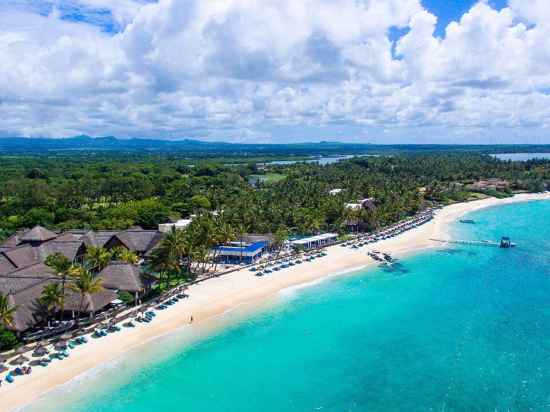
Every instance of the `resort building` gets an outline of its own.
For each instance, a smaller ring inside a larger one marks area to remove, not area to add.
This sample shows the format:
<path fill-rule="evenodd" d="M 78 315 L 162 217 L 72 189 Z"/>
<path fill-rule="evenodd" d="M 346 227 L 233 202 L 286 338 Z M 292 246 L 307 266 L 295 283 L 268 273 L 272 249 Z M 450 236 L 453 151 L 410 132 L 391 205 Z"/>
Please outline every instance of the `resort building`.
<path fill-rule="evenodd" d="M 376 207 L 375 204 L 375 199 L 373 198 L 365 198 L 353 203 L 346 203 L 344 208 L 356 210 L 367 209 L 373 209 Z"/>
<path fill-rule="evenodd" d="M 155 282 L 155 278 L 152 277 L 143 272 L 141 267 L 123 262 L 112 262 L 101 271 L 98 276 L 102 281 L 102 285 L 105 289 L 109 289 L 117 292 L 120 291 L 128 292 L 134 296 L 134 302 L 139 303 L 141 297 L 145 294 L 150 291 Z"/>
<path fill-rule="evenodd" d="M 290 243 L 293 248 L 310 249 L 317 248 L 328 245 L 333 243 L 337 240 L 338 234 L 334 233 L 325 233 L 317 235 L 300 239 L 292 240 L 291 239 Z"/>
<path fill-rule="evenodd" d="M 191 223 L 192 219 L 180 219 L 175 222 L 169 223 L 159 224 L 158 229 L 160 232 L 165 233 L 169 233 L 172 229 L 173 228 L 177 230 L 183 229 L 185 228 Z"/>
<path fill-rule="evenodd" d="M 113 236 L 106 242 L 104 247 L 107 249 L 111 249 L 118 246 L 121 246 L 137 254 L 138 256 L 143 257 L 147 255 L 151 250 L 159 244 L 164 234 L 156 230 L 146 230 L 139 228 L 140 229 L 133 228 L 135 229 L 129 229 L 118 233 Z"/>
<path fill-rule="evenodd" d="M 45 286 L 52 284 L 62 284 L 62 279 L 52 269 L 43 263 L 38 263 L 10 272 L 0 275 L 0 293 L 8 297 L 10 305 L 16 307 L 12 328 L 15 332 L 20 333 L 27 331 L 44 321 L 46 313 L 45 309 L 40 305 L 39 301 Z M 92 316 L 118 298 L 116 291 L 105 289 L 98 293 L 81 295 L 67 287 L 65 289 L 64 310 L 69 317 L 73 318 L 79 313 Z M 67 279 L 66 284 L 71 281 Z"/>
<path fill-rule="evenodd" d="M 237 242 L 230 242 L 229 244 L 220 246 L 214 249 L 215 256 L 217 261 L 228 264 L 241 264 L 239 263 L 251 264 L 259 259 L 267 249 L 269 245 L 267 241 L 262 240 L 253 243 Z"/>
<path fill-rule="evenodd" d="M 489 178 L 487 179 L 482 179 L 476 182 L 472 183 L 469 187 L 469 189 L 482 191 L 487 190 L 502 190 L 507 189 L 510 185 L 508 181 L 498 178 Z"/>
<path fill-rule="evenodd" d="M 109 249 L 121 246 L 145 258 L 160 242 L 164 234 L 160 231 L 135 228 L 122 231 L 98 231 L 72 230 L 62 233 L 56 233 L 40 226 L 18 232 L 0 244 L 0 293 L 8 297 L 10 304 L 16 307 L 13 329 L 19 333 L 28 331 L 43 322 L 45 311 L 38 301 L 46 285 L 63 283 L 61 277 L 45 264 L 47 257 L 56 253 L 60 253 L 73 263 L 82 262 L 88 247 L 102 247 Z M 64 307 L 66 318 L 74 318 L 77 313 L 92 316 L 108 307 L 117 300 L 119 291 L 126 291 L 138 299 L 151 288 L 153 280 L 142 275 L 138 266 L 122 264 L 115 262 L 98 274 L 104 281 L 104 290 L 98 293 L 81 295 L 66 287 Z M 66 279 L 65 284 L 71 281 Z"/>

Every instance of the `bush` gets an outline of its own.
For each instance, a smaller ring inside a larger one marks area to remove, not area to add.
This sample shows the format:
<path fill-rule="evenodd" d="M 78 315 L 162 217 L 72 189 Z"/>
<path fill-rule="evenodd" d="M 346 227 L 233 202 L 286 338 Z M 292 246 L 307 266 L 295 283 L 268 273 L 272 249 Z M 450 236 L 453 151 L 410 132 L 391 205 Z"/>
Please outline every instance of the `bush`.
<path fill-rule="evenodd" d="M 9 350 L 15 347 L 18 343 L 18 342 L 17 338 L 13 332 L 8 330 L 1 326 L 0 327 L 0 350 L 2 351 Z"/>
<path fill-rule="evenodd" d="M 126 304 L 130 304 L 134 303 L 134 296 L 128 292 L 126 291 L 119 291 L 118 294 L 119 299 L 121 300 Z"/>

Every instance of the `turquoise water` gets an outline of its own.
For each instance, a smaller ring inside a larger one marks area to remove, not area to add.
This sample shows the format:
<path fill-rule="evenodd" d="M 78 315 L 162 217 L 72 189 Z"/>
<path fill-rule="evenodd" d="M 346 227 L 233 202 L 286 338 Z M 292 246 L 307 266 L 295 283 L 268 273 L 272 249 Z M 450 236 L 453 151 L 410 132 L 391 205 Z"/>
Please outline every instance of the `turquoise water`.
<path fill-rule="evenodd" d="M 27 411 L 114 412 L 181 411 L 550 411 L 550 202 L 531 202 L 478 211 L 467 216 L 476 221 L 474 225 L 457 223 L 452 229 L 457 237 L 472 239 L 496 239 L 509 234 L 519 247 L 509 250 L 487 247 L 463 247 L 421 254 L 403 261 L 400 270 L 389 272 L 377 269 L 331 279 L 316 285 L 282 294 L 280 303 L 260 313 L 242 318 L 232 326 L 188 345 L 189 332 L 183 332 L 146 346 L 136 354 L 52 393 Z"/>

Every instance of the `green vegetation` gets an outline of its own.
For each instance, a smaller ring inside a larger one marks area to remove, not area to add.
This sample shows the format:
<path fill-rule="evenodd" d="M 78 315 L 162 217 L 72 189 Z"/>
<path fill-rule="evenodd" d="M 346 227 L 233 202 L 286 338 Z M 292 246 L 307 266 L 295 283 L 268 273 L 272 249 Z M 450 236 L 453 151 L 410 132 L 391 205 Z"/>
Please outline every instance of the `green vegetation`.
<path fill-rule="evenodd" d="M 13 323 L 13 318 L 16 311 L 16 307 L 11 305 L 8 296 L 4 295 L 0 293 L 0 326 L 5 327 L 10 327 Z"/>
<path fill-rule="evenodd" d="M 99 156 L 83 153 L 71 155 L 0 157 L 0 240 L 23 228 L 39 224 L 58 231 L 69 229 L 97 229 L 122 230 L 136 226 L 153 230 L 170 219 L 193 218 L 185 229 L 170 231 L 148 257 L 143 268 L 157 280 L 153 296 L 182 283 L 217 270 L 215 245 L 241 240 L 246 233 L 273 233 L 273 248 L 280 251 L 288 236 L 301 236 L 327 231 L 337 232 L 343 240 L 356 231 L 372 231 L 403 219 L 427 207 L 491 196 L 506 197 L 517 191 L 542 191 L 550 187 L 550 160 L 535 160 L 524 162 L 500 161 L 484 154 L 467 152 L 453 153 L 446 151 L 424 153 L 420 150 L 412 153 L 397 152 L 389 156 L 355 158 L 327 165 L 313 163 L 265 164 L 270 155 L 260 156 L 256 153 L 257 162 L 246 156 L 209 159 L 196 157 L 192 159 L 168 155 L 143 153 Z M 38 301 L 43 312 L 40 319 L 47 322 L 64 312 L 66 291 L 71 291 L 80 297 L 79 313 L 87 295 L 100 292 L 103 288 L 97 274 L 114 260 L 137 264 L 140 258 L 122 246 L 111 249 L 88 247 L 81 264 L 75 264 L 59 253 L 48 256 L 45 263 L 57 274 L 59 282 L 45 287 Z M 15 310 L 7 296 L 0 295 L 0 347 L 9 347 L 15 338 L 9 332 Z M 134 295 L 121 292 L 118 297 L 126 303 L 134 302 Z M 345 206 L 366 198 L 373 198 L 357 208 Z"/>
<path fill-rule="evenodd" d="M 0 236 L 5 237 L 19 229 L 39 224 L 57 230 L 73 228 L 122 230 L 137 225 L 150 230 L 172 218 L 182 218 L 214 211 L 223 211 L 224 221 L 235 228 L 242 227 L 245 232 L 274 232 L 281 226 L 287 227 L 291 233 L 307 234 L 322 230 L 344 231 L 350 218 L 361 221 L 357 229 L 366 230 L 393 222 L 413 213 L 425 203 L 446 203 L 471 199 L 481 192 L 494 196 L 507 196 L 514 190 L 542 191 L 548 186 L 550 161 L 504 162 L 476 153 L 403 154 L 386 157 L 357 158 L 325 166 L 309 163 L 258 166 L 254 163 L 241 163 L 242 158 L 233 159 L 230 163 L 200 160 L 182 159 L 166 155 L 138 155 L 100 158 L 94 155 L 6 157 L 1 159 L 0 180 Z M 365 197 L 375 197 L 376 211 L 350 217 L 343 204 Z M 480 190 L 471 185 L 483 178 L 500 178 L 509 183 L 506 189 Z M 251 186 L 249 178 L 262 175 L 268 181 Z M 343 188 L 342 193 L 332 196 L 327 192 L 334 188 Z"/>
<path fill-rule="evenodd" d="M 15 335 L 12 331 L 6 329 L 4 326 L 0 325 L 0 351 L 6 351 L 12 349 L 17 346 L 19 342 L 18 341 Z"/>
<path fill-rule="evenodd" d="M 280 181 L 285 179 L 287 177 L 283 174 L 277 173 L 267 173 L 263 175 L 257 174 L 259 175 L 250 175 L 249 178 L 252 179 L 257 179 L 260 183 L 265 184 L 280 182 Z"/>

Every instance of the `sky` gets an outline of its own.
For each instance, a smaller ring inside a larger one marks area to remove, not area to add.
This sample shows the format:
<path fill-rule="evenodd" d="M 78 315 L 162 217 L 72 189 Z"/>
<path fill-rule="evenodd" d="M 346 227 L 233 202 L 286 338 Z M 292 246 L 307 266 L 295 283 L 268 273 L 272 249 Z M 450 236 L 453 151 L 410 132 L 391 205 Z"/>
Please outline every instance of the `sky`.
<path fill-rule="evenodd" d="M 174 139 L 185 138 L 242 142 L 281 143 L 305 141 L 335 141 L 365 143 L 550 143 L 550 8 L 546 0 L 117 0 L 0 0 L 0 137 L 66 137 L 78 135 Z"/>

